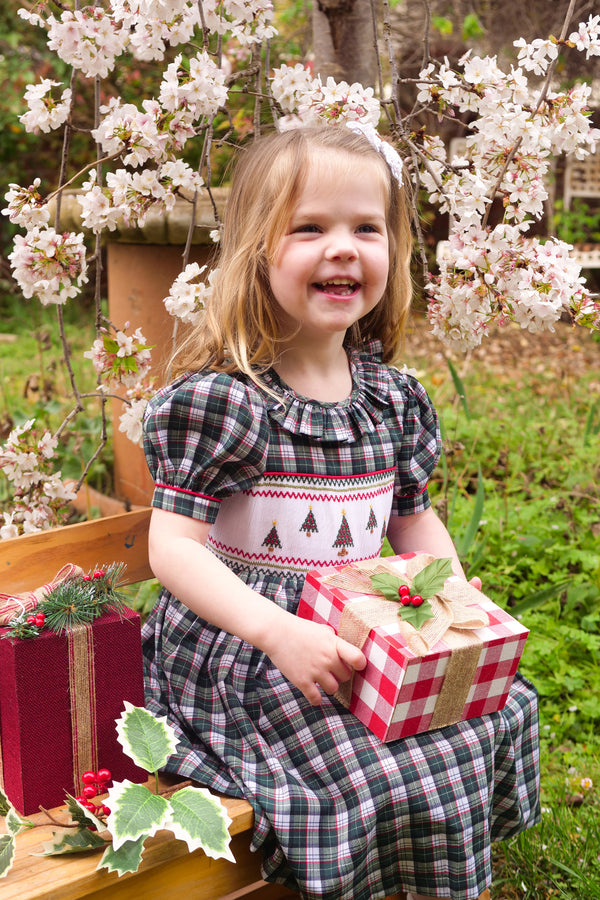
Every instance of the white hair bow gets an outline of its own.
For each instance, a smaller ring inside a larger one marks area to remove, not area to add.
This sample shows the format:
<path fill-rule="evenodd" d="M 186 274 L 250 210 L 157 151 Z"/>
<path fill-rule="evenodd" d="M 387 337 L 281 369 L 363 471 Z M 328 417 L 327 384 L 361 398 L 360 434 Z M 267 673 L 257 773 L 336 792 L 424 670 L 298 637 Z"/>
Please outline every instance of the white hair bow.
<path fill-rule="evenodd" d="M 397 181 L 400 188 L 403 184 L 403 165 L 401 157 L 393 147 L 387 142 L 382 139 L 373 125 L 354 120 L 346 122 L 347 127 L 356 132 L 365 136 L 369 142 L 377 151 L 381 153 Z"/>

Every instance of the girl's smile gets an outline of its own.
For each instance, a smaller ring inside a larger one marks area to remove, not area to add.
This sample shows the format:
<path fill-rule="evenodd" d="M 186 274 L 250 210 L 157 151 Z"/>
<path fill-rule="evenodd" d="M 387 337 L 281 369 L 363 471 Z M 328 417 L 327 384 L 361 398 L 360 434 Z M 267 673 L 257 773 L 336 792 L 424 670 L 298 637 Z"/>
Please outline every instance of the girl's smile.
<path fill-rule="evenodd" d="M 271 289 L 282 313 L 282 323 L 291 335 L 288 348 L 296 342 L 330 340 L 333 335 L 343 336 L 350 326 L 372 310 L 382 297 L 386 287 L 389 265 L 389 251 L 386 218 L 385 184 L 377 165 L 357 167 L 346 155 L 336 154 L 327 157 L 316 153 L 311 160 L 311 167 L 288 226 L 269 271 Z"/>

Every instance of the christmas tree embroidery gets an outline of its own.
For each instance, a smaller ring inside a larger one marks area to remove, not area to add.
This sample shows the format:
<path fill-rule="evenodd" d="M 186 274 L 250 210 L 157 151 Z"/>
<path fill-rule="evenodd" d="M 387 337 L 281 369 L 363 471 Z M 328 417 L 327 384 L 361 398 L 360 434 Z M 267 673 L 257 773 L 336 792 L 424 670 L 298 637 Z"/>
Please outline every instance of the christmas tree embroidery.
<path fill-rule="evenodd" d="M 342 510 L 342 521 L 335 541 L 332 546 L 341 548 L 338 552 L 338 556 L 345 556 L 348 552 L 346 548 L 347 547 L 353 546 L 353 541 L 344 510 Z"/>
<path fill-rule="evenodd" d="M 384 520 L 380 537 L 380 540 L 383 542 L 386 536 L 387 527 L 386 518 L 384 518 Z"/>
<path fill-rule="evenodd" d="M 275 548 L 281 548 L 282 546 L 281 542 L 278 535 L 276 525 L 276 521 L 273 521 L 273 525 L 269 532 L 262 543 L 262 546 L 267 546 L 269 553 L 273 553 Z"/>
<path fill-rule="evenodd" d="M 372 507 L 370 507 L 370 512 L 366 527 L 366 530 L 370 530 L 371 535 L 377 526 L 377 521 Z"/>
<path fill-rule="evenodd" d="M 309 509 L 308 515 L 306 517 L 300 528 L 301 531 L 305 532 L 307 537 L 310 537 L 312 533 L 318 533 L 318 529 L 317 525 L 316 520 L 312 511 L 312 505 Z"/>

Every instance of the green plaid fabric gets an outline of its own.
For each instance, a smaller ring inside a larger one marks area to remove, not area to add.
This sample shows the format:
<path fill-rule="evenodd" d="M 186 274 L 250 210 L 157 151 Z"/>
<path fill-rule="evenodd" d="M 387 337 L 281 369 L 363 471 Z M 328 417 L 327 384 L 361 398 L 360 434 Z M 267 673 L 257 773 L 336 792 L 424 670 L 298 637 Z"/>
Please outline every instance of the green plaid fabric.
<path fill-rule="evenodd" d="M 536 690 L 518 675 L 503 712 L 384 745 L 332 697 L 324 697 L 322 707 L 311 707 L 264 655 L 246 643 L 197 618 L 165 590 L 144 627 L 147 703 L 151 712 L 168 717 L 181 743 L 167 768 L 219 791 L 248 799 L 256 812 L 252 848 L 262 852 L 264 877 L 297 889 L 306 900 L 369 900 L 402 890 L 463 900 L 477 898 L 491 880 L 491 841 L 508 838 L 539 821 L 539 802 Z M 318 404 L 295 395 L 271 372 L 266 378 L 279 400 L 262 393 L 244 379 L 213 373 L 191 375 L 162 390 L 149 405 L 145 423 L 145 448 L 156 483 L 153 505 L 211 522 L 235 493 L 252 490 L 269 473 L 287 473 L 298 477 L 335 476 L 338 481 L 396 468 L 390 515 L 404 515 L 429 505 L 426 484 L 440 454 L 437 418 L 423 387 L 412 378 L 377 362 L 371 351 L 352 355 L 353 393 L 343 404 Z M 246 583 L 291 611 L 297 609 L 304 575 L 245 564 L 242 554 L 230 564 Z M 310 536 L 316 560 L 319 554 L 319 533 Z"/>

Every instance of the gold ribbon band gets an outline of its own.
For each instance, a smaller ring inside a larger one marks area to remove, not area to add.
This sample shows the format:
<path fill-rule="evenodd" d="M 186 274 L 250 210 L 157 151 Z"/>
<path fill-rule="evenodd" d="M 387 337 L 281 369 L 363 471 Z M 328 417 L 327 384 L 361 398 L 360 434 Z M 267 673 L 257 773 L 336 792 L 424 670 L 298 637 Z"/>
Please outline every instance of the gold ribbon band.
<path fill-rule="evenodd" d="M 96 709 L 93 629 L 91 624 L 77 625 L 67 632 L 69 671 L 69 682 L 71 709 L 71 725 L 73 768 L 73 784 L 77 792 L 82 772 L 90 770 L 96 771 L 98 762 Z"/>
<path fill-rule="evenodd" d="M 0 627 L 6 627 L 14 617 L 26 612 L 32 612 L 54 588 L 70 577 L 78 576 L 83 574 L 83 569 L 72 563 L 65 564 L 49 583 L 37 588 L 33 591 L 17 595 L 0 593 Z M 4 791 L 3 753 L 1 739 L 1 726 L 0 728 L 0 789 Z M 80 772 L 78 772 L 74 784 L 78 783 Z M 81 702 L 77 702 L 76 707 L 81 708 Z"/>

